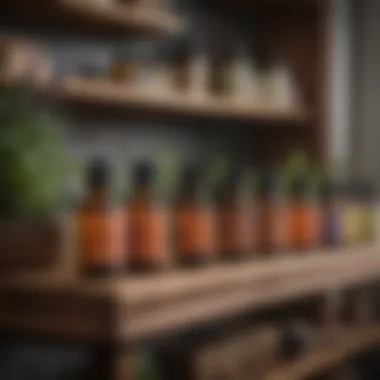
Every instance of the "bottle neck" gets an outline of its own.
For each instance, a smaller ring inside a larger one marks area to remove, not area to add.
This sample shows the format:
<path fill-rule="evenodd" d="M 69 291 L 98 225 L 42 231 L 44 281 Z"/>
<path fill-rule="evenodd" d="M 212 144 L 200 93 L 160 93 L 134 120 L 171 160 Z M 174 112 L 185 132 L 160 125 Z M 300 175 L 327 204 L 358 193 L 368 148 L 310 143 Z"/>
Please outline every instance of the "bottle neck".
<path fill-rule="evenodd" d="M 150 184 L 138 184 L 134 186 L 134 191 L 133 193 L 134 199 L 142 202 L 146 201 L 150 201 L 154 199 L 154 190 L 152 185 Z"/>

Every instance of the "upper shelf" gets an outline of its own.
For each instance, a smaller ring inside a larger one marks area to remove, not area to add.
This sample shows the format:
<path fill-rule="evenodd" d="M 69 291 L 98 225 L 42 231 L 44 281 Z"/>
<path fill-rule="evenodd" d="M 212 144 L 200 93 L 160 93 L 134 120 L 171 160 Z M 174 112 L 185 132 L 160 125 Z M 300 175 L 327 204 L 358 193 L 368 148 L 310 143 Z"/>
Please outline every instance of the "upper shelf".
<path fill-rule="evenodd" d="M 93 105 L 105 105 L 163 113 L 191 117 L 226 119 L 246 121 L 262 121 L 284 123 L 301 124 L 308 120 L 310 115 L 301 106 L 287 107 L 280 107 L 269 104 L 257 104 L 250 102 L 239 102 L 227 97 L 197 96 L 190 94 L 178 92 L 168 92 L 156 93 L 143 88 L 114 83 L 107 80 L 84 79 L 75 77 L 71 77 L 66 79 L 62 89 L 64 98 L 70 101 Z"/>
<path fill-rule="evenodd" d="M 380 258 L 377 247 L 369 246 L 283 257 L 270 260 L 253 260 L 241 263 L 218 265 L 193 271 L 178 271 L 158 274 L 147 277 L 131 276 L 117 280 L 89 280 L 67 275 L 67 265 L 64 276 L 61 262 L 54 273 L 2 276 L 0 283 L 0 328 L 90 340 L 107 339 L 122 341 L 137 341 L 171 331 L 177 331 L 190 326 L 233 315 L 248 309 L 258 308 L 310 295 L 319 294 L 338 288 L 373 280 L 380 276 Z"/>
<path fill-rule="evenodd" d="M 100 37 L 124 37 L 131 34 L 135 35 L 158 34 L 179 34 L 184 28 L 184 24 L 181 19 L 168 11 L 135 5 L 123 5 L 116 0 L 102 1 L 80 0 L 52 0 L 48 2 L 44 0 L 39 0 L 39 7 L 33 2 L 22 0 L 6 0 L 4 5 L 0 5 L 0 14 L 3 7 L 6 20 L 14 20 L 25 25 L 49 27 L 70 34 L 82 34 Z"/>

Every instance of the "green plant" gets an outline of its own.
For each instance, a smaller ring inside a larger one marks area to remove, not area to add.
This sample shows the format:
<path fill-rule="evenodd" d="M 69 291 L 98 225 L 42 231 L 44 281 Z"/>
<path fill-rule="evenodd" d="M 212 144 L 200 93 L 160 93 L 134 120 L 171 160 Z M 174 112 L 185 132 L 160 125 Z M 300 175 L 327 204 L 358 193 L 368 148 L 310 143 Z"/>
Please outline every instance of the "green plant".
<path fill-rule="evenodd" d="M 0 87 L 0 216 L 7 217 L 29 216 L 33 217 L 48 214 L 54 212 L 61 201 L 68 172 L 68 159 L 65 150 L 61 126 L 56 118 L 46 112 L 42 112 L 33 99 L 32 94 L 19 87 Z"/>

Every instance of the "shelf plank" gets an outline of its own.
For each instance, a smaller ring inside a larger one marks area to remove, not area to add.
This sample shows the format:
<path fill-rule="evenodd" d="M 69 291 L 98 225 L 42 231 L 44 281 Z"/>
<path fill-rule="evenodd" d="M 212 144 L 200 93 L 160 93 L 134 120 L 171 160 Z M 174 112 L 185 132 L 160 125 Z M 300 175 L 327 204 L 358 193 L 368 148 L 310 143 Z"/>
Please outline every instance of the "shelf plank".
<path fill-rule="evenodd" d="M 257 104 L 249 102 L 240 102 L 230 98 L 219 98 L 208 96 L 195 96 L 191 94 L 169 92 L 155 93 L 143 88 L 113 83 L 107 80 L 95 79 L 85 79 L 77 77 L 69 77 L 63 82 L 63 94 L 69 100 L 81 103 L 95 105 L 105 105 L 156 112 L 161 112 L 192 117 L 221 118 L 246 121 L 263 121 L 295 124 L 300 126 L 311 117 L 301 106 L 287 107 L 280 107 L 269 104 Z"/>
<path fill-rule="evenodd" d="M 300 380 L 329 371 L 354 355 L 380 342 L 380 325 L 374 325 L 351 329 L 342 336 L 337 337 L 335 342 L 315 349 L 311 352 L 296 360 L 278 367 L 271 371 L 261 380 Z"/>
<path fill-rule="evenodd" d="M 380 258 L 377 247 L 364 246 L 356 248 L 314 252 L 307 255 L 290 255 L 267 260 L 255 259 L 243 263 L 221 264 L 192 271 L 171 271 L 146 277 L 131 275 L 125 278 L 105 280 L 92 280 L 57 273 L 11 274 L 0 279 L 0 328 L 30 332 L 37 332 L 54 336 L 73 337 L 88 340 L 108 339 L 120 341 L 138 341 L 172 331 L 179 331 L 192 325 L 200 324 L 255 308 L 260 308 L 314 294 L 322 294 L 329 290 L 372 280 L 380 277 Z"/>
<path fill-rule="evenodd" d="M 99 1 L 99 2 L 87 0 L 57 0 L 62 10 L 70 14 L 74 17 L 86 17 L 89 21 L 100 22 L 118 28 L 122 31 L 128 31 L 132 30 L 147 33 L 161 33 L 178 34 L 184 30 L 184 23 L 177 17 L 163 10 L 118 4 L 117 1 L 109 1 L 109 3 Z"/>
<path fill-rule="evenodd" d="M 31 2 L 27 0 L 4 0 L 0 5 L 0 22 L 4 16 L 4 23 L 10 22 L 26 26 L 48 29 L 73 35 L 82 35 L 100 38 L 105 37 L 116 37 L 125 38 L 126 36 L 147 35 L 179 34 L 184 30 L 185 24 L 183 20 L 173 13 L 164 9 L 154 9 L 150 7 L 132 6 L 122 4 L 115 0 L 105 1 L 79 0 L 38 0 Z"/>

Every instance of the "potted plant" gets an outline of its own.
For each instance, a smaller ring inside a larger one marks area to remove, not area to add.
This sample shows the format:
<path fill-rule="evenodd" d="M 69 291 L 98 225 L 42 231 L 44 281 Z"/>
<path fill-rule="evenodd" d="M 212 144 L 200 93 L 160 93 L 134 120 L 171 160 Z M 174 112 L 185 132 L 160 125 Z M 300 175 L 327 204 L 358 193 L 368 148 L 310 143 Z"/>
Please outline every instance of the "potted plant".
<path fill-rule="evenodd" d="M 62 204 L 62 199 L 67 171 L 67 158 L 65 152 L 62 130 L 57 119 L 43 109 L 32 92 L 24 87 L 18 86 L 1 86 L 0 91 L 0 243 L 0 268 L 7 269 L 13 267 L 22 268 L 34 266 L 44 266 L 52 263 L 57 255 L 60 244 L 60 237 L 59 228 L 55 218 L 58 209 Z"/>

